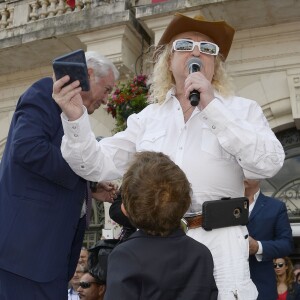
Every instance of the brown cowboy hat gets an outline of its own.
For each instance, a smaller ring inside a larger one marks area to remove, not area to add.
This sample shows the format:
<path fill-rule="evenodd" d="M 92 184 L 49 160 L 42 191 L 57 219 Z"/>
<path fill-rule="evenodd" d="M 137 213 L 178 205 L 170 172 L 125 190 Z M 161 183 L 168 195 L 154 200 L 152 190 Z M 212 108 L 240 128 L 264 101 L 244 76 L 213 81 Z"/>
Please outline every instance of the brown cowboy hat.
<path fill-rule="evenodd" d="M 173 37 L 181 33 L 186 32 L 193 31 L 201 33 L 211 38 L 219 47 L 224 60 L 227 58 L 233 39 L 235 31 L 231 26 L 224 21 L 207 21 L 201 16 L 196 16 L 193 18 L 188 17 L 177 12 L 174 17 L 167 27 L 158 43 L 158 47 L 160 45 L 167 44 L 171 41 Z"/>

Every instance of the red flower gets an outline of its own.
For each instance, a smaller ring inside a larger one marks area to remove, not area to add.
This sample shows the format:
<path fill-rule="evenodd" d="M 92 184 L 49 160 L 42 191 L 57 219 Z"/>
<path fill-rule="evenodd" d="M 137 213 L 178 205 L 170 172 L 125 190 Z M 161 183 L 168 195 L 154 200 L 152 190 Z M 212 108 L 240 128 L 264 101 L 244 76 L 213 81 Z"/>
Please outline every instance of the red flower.
<path fill-rule="evenodd" d="M 144 108 L 148 105 L 147 100 L 148 92 L 147 79 L 147 75 L 138 75 L 131 80 L 118 84 L 116 88 L 111 96 L 108 100 L 107 108 L 107 112 L 112 115 L 113 118 L 116 118 L 116 126 L 114 132 L 125 130 L 126 126 L 126 121 L 129 115 L 140 112 Z"/>

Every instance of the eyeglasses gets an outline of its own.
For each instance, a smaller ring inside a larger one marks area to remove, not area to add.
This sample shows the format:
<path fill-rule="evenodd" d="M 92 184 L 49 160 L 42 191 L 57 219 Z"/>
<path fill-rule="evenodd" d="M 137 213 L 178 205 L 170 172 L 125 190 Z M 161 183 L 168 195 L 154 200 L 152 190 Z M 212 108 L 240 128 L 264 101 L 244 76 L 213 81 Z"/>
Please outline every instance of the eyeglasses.
<path fill-rule="evenodd" d="M 173 50 L 176 51 L 180 52 L 187 51 L 193 51 L 195 46 L 197 45 L 199 49 L 200 52 L 205 54 L 217 56 L 219 52 L 219 46 L 211 42 L 204 41 L 198 42 L 192 41 L 194 40 L 182 39 L 178 39 L 173 42 Z"/>
<path fill-rule="evenodd" d="M 83 289 L 85 289 L 90 288 L 93 283 L 98 285 L 102 285 L 106 283 L 98 282 L 79 282 L 79 286 Z"/>
<path fill-rule="evenodd" d="M 275 263 L 273 264 L 274 268 L 281 268 L 286 264 L 282 263 Z"/>

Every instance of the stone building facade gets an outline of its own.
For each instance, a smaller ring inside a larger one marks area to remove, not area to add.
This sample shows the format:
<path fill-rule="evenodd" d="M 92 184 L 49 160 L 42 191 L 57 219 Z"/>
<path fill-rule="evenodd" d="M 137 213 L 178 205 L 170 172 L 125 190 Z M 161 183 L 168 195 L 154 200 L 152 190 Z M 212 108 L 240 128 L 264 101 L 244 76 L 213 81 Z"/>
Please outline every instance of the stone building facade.
<path fill-rule="evenodd" d="M 189 16 L 201 15 L 210 20 L 224 19 L 236 29 L 232 47 L 226 62 L 227 68 L 234 80 L 237 94 L 257 101 L 261 106 L 273 130 L 284 145 L 286 152 L 286 161 L 284 167 L 274 178 L 264 181 L 263 189 L 266 194 L 274 195 L 286 202 L 289 212 L 296 244 L 300 235 L 300 188 L 299 162 L 300 152 L 300 37 L 299 33 L 300 23 L 300 0 L 132 0 L 76 0 L 74 9 L 70 8 L 64 0 L 0 0 L 0 159 L 4 150 L 9 126 L 18 98 L 25 89 L 40 77 L 52 75 L 52 60 L 56 57 L 76 49 L 96 50 L 110 58 L 117 66 L 121 74 L 121 79 L 129 78 L 136 74 L 152 72 L 149 60 L 149 46 L 155 45 L 175 12 L 180 12 Z M 101 108 L 90 117 L 95 136 L 109 136 L 114 125 L 114 119 Z M 95 232 L 100 228 L 100 217 L 98 204 L 94 203 L 94 229 L 86 242 L 91 245 L 98 237 Z M 110 235 L 119 231 L 116 225 L 107 220 L 105 234 Z M 295 251 L 300 253 L 300 245 Z"/>

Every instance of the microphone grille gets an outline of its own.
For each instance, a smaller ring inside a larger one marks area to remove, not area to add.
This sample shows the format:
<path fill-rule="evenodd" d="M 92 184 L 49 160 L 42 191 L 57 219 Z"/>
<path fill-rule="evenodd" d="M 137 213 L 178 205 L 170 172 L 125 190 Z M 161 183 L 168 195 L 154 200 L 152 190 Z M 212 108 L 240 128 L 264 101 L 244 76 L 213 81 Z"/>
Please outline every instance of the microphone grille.
<path fill-rule="evenodd" d="M 195 64 L 199 66 L 199 69 L 201 69 L 202 65 L 202 61 L 198 58 L 194 57 L 190 59 L 187 61 L 188 68 L 189 67 L 190 67 Z"/>

